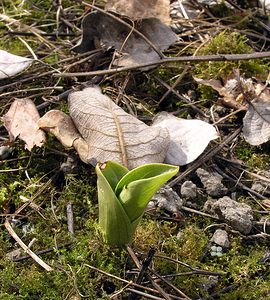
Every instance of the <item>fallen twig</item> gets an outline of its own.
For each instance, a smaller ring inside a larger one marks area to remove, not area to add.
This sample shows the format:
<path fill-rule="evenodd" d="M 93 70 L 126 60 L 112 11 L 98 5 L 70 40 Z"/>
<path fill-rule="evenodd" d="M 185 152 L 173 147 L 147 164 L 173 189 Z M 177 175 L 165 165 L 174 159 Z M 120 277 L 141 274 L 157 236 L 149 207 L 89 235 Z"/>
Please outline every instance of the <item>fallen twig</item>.
<path fill-rule="evenodd" d="M 220 54 L 216 55 L 194 56 L 185 56 L 169 58 L 165 58 L 158 60 L 142 64 L 138 64 L 133 66 L 123 67 L 117 67 L 113 69 L 102 70 L 86 72 L 66 73 L 58 73 L 52 74 L 56 77 L 73 77 L 88 76 L 105 75 L 119 73 L 124 71 L 140 69 L 141 68 L 158 65 L 161 65 L 165 63 L 184 62 L 193 62 L 216 61 L 233 61 L 246 60 L 266 58 L 270 58 L 270 50 L 265 52 L 256 52 L 248 54 Z"/>
<path fill-rule="evenodd" d="M 73 213 L 72 204 L 70 201 L 67 205 L 66 209 L 67 213 L 67 219 L 68 229 L 69 233 L 73 235 L 74 233 L 74 226 Z"/>
<path fill-rule="evenodd" d="M 12 258 L 13 263 L 14 262 L 18 262 L 31 258 L 31 256 L 29 255 L 24 255 L 26 256 L 21 256 L 14 258 Z M 55 250 L 54 246 L 53 248 L 50 248 L 42 250 L 36 251 L 36 254 L 39 255 L 49 253 L 54 251 Z M 72 242 L 68 242 L 70 243 L 67 243 L 63 245 L 57 246 L 57 249 L 63 248 L 72 245 Z"/>
<path fill-rule="evenodd" d="M 242 126 L 237 129 L 230 135 L 225 138 L 222 143 L 221 143 L 214 148 L 210 150 L 205 154 L 203 155 L 193 164 L 184 172 L 178 176 L 168 184 L 171 187 L 178 183 L 179 182 L 192 172 L 198 168 L 204 163 L 211 159 L 214 156 L 226 145 L 230 142 L 237 136 L 238 136 L 242 129 Z"/>
<path fill-rule="evenodd" d="M 47 271 L 51 271 L 54 269 L 47 264 L 41 259 L 31 250 L 29 248 L 19 237 L 15 232 L 7 218 L 4 224 L 9 233 L 21 247 L 27 254 L 31 256 L 33 260 L 34 260 L 42 267 Z"/>
<path fill-rule="evenodd" d="M 152 247 L 150 247 L 148 254 L 146 258 L 143 263 L 137 278 L 136 283 L 141 284 L 142 281 L 151 262 L 155 253 L 155 249 Z M 128 300 L 134 300 L 139 298 L 133 295 L 135 294 L 131 293 L 128 298 Z M 129 254 L 132 255 L 133 255 L 133 252 Z M 135 259 L 134 257 L 133 260 Z"/>
<path fill-rule="evenodd" d="M 146 275 L 147 278 L 151 283 L 159 292 L 166 300 L 171 300 L 172 298 L 165 292 L 161 286 L 160 286 L 154 281 L 150 275 Z M 139 270 L 142 268 L 140 263 L 137 257 L 133 251 L 128 245 L 127 248 L 128 252 L 136 265 Z"/>

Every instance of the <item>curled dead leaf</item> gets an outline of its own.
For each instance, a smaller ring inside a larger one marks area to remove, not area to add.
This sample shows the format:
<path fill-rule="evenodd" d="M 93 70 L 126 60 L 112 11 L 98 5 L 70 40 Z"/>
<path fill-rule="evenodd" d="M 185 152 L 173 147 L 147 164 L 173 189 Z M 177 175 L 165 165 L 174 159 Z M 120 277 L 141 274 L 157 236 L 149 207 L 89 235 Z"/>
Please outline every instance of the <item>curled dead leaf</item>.
<path fill-rule="evenodd" d="M 205 149 L 210 141 L 214 139 L 218 138 L 218 134 L 213 126 L 203 121 L 199 120 L 188 120 L 179 118 L 169 114 L 167 112 L 163 112 L 154 119 L 153 126 L 156 127 L 161 127 L 167 129 L 170 135 L 170 145 L 167 152 L 165 160 L 166 163 L 177 165 L 185 165 L 195 160 Z"/>
<path fill-rule="evenodd" d="M 128 0 L 130 1 L 122 0 L 108 0 L 105 9 L 108 10 L 113 11 L 121 15 L 127 16 L 133 20 L 138 20 L 149 18 L 155 18 L 159 19 L 166 24 L 170 24 L 171 19 L 170 18 L 170 0 Z"/>
<path fill-rule="evenodd" d="M 11 77 L 21 72 L 25 69 L 32 64 L 33 60 L 32 59 L 14 55 L 6 51 L 2 50 L 0 50 L 0 79 Z"/>
<path fill-rule="evenodd" d="M 235 78 L 228 79 L 225 85 L 222 84 L 220 80 L 212 79 L 206 80 L 199 78 L 194 77 L 195 81 L 196 81 L 201 84 L 212 87 L 215 90 L 219 93 L 219 95 L 223 97 L 222 100 L 223 105 L 226 106 L 236 109 L 240 109 L 247 110 L 246 106 L 242 103 L 241 99 L 243 99 L 242 91 L 243 91 L 240 85 L 243 82 L 240 82 Z M 248 85 L 250 89 L 251 87 L 252 89 L 252 82 L 248 80 L 246 80 L 244 85 Z"/>
<path fill-rule="evenodd" d="M 83 162 L 94 164 L 98 162 L 102 163 L 111 160 L 122 164 L 130 168 L 151 162 L 163 162 L 165 157 L 169 142 L 169 137 L 166 129 L 150 127 L 127 113 L 113 102 L 108 96 L 102 94 L 98 87 L 90 87 L 80 91 L 71 93 L 69 97 L 69 108 L 71 117 L 80 135 L 78 136 L 68 120 L 68 116 L 63 117 L 63 113 L 60 114 L 60 119 L 65 121 L 55 121 L 55 113 L 52 114 L 48 113 L 38 122 L 41 128 L 54 133 L 60 141 L 67 145 L 73 144 Z M 64 123 L 65 129 L 60 128 Z"/>
<path fill-rule="evenodd" d="M 48 112 L 43 116 L 43 117 L 39 119 L 38 124 L 39 128 L 41 128 L 55 135 L 59 140 L 65 147 L 72 147 L 75 140 L 81 137 L 73 122 L 71 118 L 67 115 L 61 111 L 57 110 L 52 110 Z"/>
<path fill-rule="evenodd" d="M 101 48 L 105 50 L 112 48 L 118 51 L 116 60 L 114 60 L 113 64 L 119 66 L 135 66 L 160 59 L 159 54 L 139 35 L 124 24 L 116 20 L 111 17 L 100 12 L 92 12 L 84 17 L 82 24 L 83 30 L 82 42 L 73 49 L 75 52 L 82 53 L 98 48 Z M 164 24 L 159 19 L 153 18 L 146 19 L 142 19 L 133 23 L 128 20 L 124 20 L 141 32 L 160 52 L 166 49 L 178 39 L 177 35 L 171 30 L 171 28 Z"/>
<path fill-rule="evenodd" d="M 35 146 L 41 147 L 45 141 L 45 135 L 43 131 L 39 129 L 37 123 L 40 117 L 35 105 L 30 99 L 24 98 L 26 99 L 15 99 L 11 106 L 9 110 L 2 118 L 4 125 L 7 130 L 9 134 L 10 140 L 13 141 L 18 137 L 26 143 L 26 149 L 31 150 Z"/>
<path fill-rule="evenodd" d="M 258 100 L 251 103 L 245 116 L 243 120 L 243 135 L 246 141 L 252 145 L 256 146 L 266 142 L 270 140 L 270 98 L 268 102 Z"/>

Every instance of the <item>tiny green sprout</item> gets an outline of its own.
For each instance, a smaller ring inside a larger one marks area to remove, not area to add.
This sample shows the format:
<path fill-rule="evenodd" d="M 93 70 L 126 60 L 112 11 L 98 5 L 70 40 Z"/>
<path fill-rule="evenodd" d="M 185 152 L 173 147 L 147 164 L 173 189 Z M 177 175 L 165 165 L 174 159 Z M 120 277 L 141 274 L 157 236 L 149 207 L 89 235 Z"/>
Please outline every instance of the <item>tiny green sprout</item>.
<path fill-rule="evenodd" d="M 212 246 L 211 249 L 211 256 L 216 256 L 221 257 L 223 253 L 222 252 L 223 248 L 222 250 L 222 247 L 218 246 Z"/>
<path fill-rule="evenodd" d="M 123 246 L 131 243 L 137 226 L 143 215 L 146 206 L 153 196 L 163 184 L 177 174 L 179 167 L 165 164 L 148 164 L 140 166 L 130 171 L 126 167 L 114 162 L 110 161 L 105 164 L 99 164 L 96 166 L 98 194 L 99 210 L 99 225 L 105 240 L 109 245 L 119 246 Z"/>

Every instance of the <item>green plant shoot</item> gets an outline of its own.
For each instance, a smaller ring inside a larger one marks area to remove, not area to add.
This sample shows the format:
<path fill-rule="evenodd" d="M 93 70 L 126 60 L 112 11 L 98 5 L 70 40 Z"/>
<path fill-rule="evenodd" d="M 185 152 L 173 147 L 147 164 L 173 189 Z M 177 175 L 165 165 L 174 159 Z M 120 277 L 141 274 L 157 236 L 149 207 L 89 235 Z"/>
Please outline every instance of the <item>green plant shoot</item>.
<path fill-rule="evenodd" d="M 150 200 L 160 187 L 179 172 L 179 167 L 165 164 L 145 164 L 130 171 L 125 167 L 111 161 L 104 164 L 96 166 L 98 194 L 99 208 L 99 224 L 105 240 L 109 245 L 122 246 L 131 243 L 138 224 L 143 215 L 145 208 Z"/>

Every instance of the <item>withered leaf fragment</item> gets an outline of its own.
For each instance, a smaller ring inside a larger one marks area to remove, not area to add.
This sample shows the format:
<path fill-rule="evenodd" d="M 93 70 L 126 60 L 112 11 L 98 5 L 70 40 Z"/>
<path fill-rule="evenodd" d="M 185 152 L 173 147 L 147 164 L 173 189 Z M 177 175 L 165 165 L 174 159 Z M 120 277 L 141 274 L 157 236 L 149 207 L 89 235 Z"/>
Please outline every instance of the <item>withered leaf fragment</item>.
<path fill-rule="evenodd" d="M 163 23 L 168 24 L 170 23 L 170 0 L 128 0 L 130 1 L 122 0 L 108 0 L 105 9 L 111 11 L 113 11 L 121 15 L 127 16 L 133 20 L 143 19 L 150 18 L 156 18 L 160 19 Z"/>
<path fill-rule="evenodd" d="M 250 105 L 246 114 L 243 120 L 243 134 L 246 141 L 252 145 L 256 146 L 266 142 L 270 140 L 270 97 L 268 102 L 261 101 L 259 100 L 253 101 Z"/>
<path fill-rule="evenodd" d="M 241 98 L 242 92 L 244 88 L 244 86 L 242 90 L 241 86 L 239 86 L 244 84 L 246 88 L 246 92 L 250 93 L 251 91 L 254 92 L 253 90 L 252 81 L 250 80 L 245 80 L 242 78 L 241 82 L 239 81 L 235 78 L 231 78 L 226 81 L 225 85 L 222 84 L 220 80 L 212 79 L 207 80 L 199 78 L 194 77 L 195 80 L 199 83 L 211 87 L 219 93 L 219 95 L 223 97 L 222 100 L 222 105 L 230 107 L 236 109 L 241 109 L 246 110 L 246 106 L 239 101 L 237 100 Z"/>
<path fill-rule="evenodd" d="M 170 137 L 170 144 L 168 150 L 166 154 L 165 162 L 170 164 L 179 165 L 185 165 L 195 160 L 205 149 L 211 140 L 218 138 L 218 135 L 215 128 L 212 125 L 200 120 L 188 120 L 176 117 L 166 112 L 163 112 L 155 117 L 152 127 L 160 127 L 168 130 Z"/>
<path fill-rule="evenodd" d="M 167 130 L 162 128 L 152 128 L 127 113 L 113 102 L 108 96 L 102 94 L 98 87 L 90 87 L 80 91 L 72 92 L 68 98 L 70 115 L 80 135 L 77 136 L 76 130 L 67 119 L 63 116 L 63 112 L 58 115 L 65 121 L 55 122 L 55 116 L 49 112 L 39 120 L 39 124 L 42 129 L 52 131 L 58 139 L 68 146 L 72 143 L 74 147 L 83 161 L 94 165 L 98 162 L 102 163 L 111 160 L 122 164 L 131 169 L 138 166 L 151 162 L 163 162 L 165 157 L 169 142 L 169 138 Z M 65 127 L 64 131 L 61 127 L 63 123 Z"/>
<path fill-rule="evenodd" d="M 33 61 L 32 59 L 14 55 L 6 51 L 2 50 L 0 50 L 0 79 L 2 79 L 10 77 L 15 75 L 21 72 L 25 69 L 30 65 L 31 65 Z"/>
<path fill-rule="evenodd" d="M 40 117 L 35 105 L 30 99 L 24 98 L 26 99 L 15 99 L 15 100 L 10 107 L 9 111 L 2 118 L 4 125 L 7 130 L 9 134 L 10 140 L 13 141 L 18 137 L 26 143 L 26 149 L 31 150 L 35 146 L 41 147 L 45 141 L 45 133 L 38 127 L 37 123 Z"/>
<path fill-rule="evenodd" d="M 140 36 L 125 25 L 116 20 L 111 17 L 100 12 L 92 12 L 84 17 L 82 24 L 83 30 L 83 34 L 81 43 L 73 49 L 75 52 L 82 53 L 98 48 L 101 48 L 105 50 L 112 48 L 116 50 L 118 58 L 112 64 L 119 66 L 135 66 L 139 64 L 143 64 L 148 62 L 152 62 L 160 59 L 159 54 Z M 142 33 L 145 37 L 161 51 L 166 49 L 178 39 L 177 35 L 171 30 L 171 28 L 164 24 L 159 19 L 153 18 L 146 19 L 141 19 L 133 23 L 126 19 L 124 20 L 132 26 L 134 25 L 136 29 Z"/>
<path fill-rule="evenodd" d="M 39 119 L 38 124 L 39 127 L 51 133 L 57 137 L 62 144 L 66 147 L 72 147 L 76 139 L 80 138 L 80 134 L 76 128 L 71 118 L 63 112 L 58 110 L 52 110 L 48 112 L 43 116 L 43 117 Z"/>

